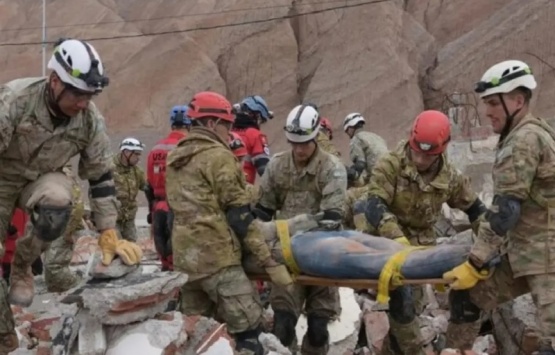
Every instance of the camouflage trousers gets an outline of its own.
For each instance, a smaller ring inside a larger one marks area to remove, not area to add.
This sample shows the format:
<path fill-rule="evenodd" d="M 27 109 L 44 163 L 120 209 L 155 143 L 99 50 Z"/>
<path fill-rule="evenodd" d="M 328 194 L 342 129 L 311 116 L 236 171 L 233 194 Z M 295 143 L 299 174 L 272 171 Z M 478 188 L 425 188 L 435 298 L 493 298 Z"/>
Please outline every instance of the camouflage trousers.
<path fill-rule="evenodd" d="M 505 256 L 495 270 L 492 276 L 488 279 L 479 283 L 468 292 L 470 301 L 482 311 L 492 311 L 499 305 L 529 292 L 537 309 L 538 329 L 541 343 L 551 343 L 551 338 L 555 338 L 555 273 L 549 273 L 525 276 L 514 278 L 508 258 Z M 446 336 L 447 348 L 471 349 L 480 328 L 481 321 L 465 323 L 449 323 Z M 452 310 L 454 305 L 449 305 Z"/>
<path fill-rule="evenodd" d="M 130 220 L 117 220 L 117 228 L 119 231 L 123 239 L 133 242 L 137 242 L 137 232 L 136 228 L 135 221 L 134 219 Z"/>
<path fill-rule="evenodd" d="M 82 221 L 84 214 L 84 204 L 81 202 L 76 204 L 72 211 L 70 220 L 62 238 L 59 238 L 51 243 L 44 253 L 44 276 L 48 292 L 63 292 L 75 286 L 79 281 L 79 277 L 71 271 L 69 267 L 72 259 L 74 246 L 74 234 L 78 231 L 82 229 Z"/>
<path fill-rule="evenodd" d="M 212 317 L 221 322 L 225 322 L 229 333 L 234 334 L 256 329 L 260 326 L 262 318 L 262 307 L 257 293 L 241 266 L 232 266 L 223 269 L 213 275 L 186 283 L 181 289 L 180 310 L 184 315 L 202 315 L 208 317 Z"/>
<path fill-rule="evenodd" d="M 339 316 L 341 312 L 340 298 L 337 287 L 306 286 L 295 284 L 287 289 L 272 283 L 270 295 L 270 303 L 273 310 L 285 313 L 289 313 L 297 320 L 303 311 L 303 309 L 307 316 L 311 315 L 328 318 L 330 320 Z M 302 340 L 301 353 L 303 354 L 318 355 L 327 353 L 328 345 L 321 347 L 312 347 L 307 337 L 308 331 Z M 290 350 L 297 351 L 297 339 L 295 338 L 290 346 Z M 294 326 L 290 324 L 287 326 Z"/>
<path fill-rule="evenodd" d="M 72 204 L 72 180 L 63 173 L 54 172 L 45 174 L 33 182 L 29 182 L 19 177 L 11 180 L 0 175 L 0 255 L 4 252 L 3 245 L 13 211 L 17 205 L 27 211 L 33 211 L 37 205 L 68 206 Z M 35 231 L 32 224 L 28 223 L 23 237 L 17 241 L 17 245 L 12 266 L 12 281 L 14 275 L 29 272 L 31 265 L 50 244 L 35 238 Z M 0 339 L 3 334 L 13 333 L 14 322 L 12 313 L 7 300 L 6 288 L 2 285 L 0 289 Z"/>

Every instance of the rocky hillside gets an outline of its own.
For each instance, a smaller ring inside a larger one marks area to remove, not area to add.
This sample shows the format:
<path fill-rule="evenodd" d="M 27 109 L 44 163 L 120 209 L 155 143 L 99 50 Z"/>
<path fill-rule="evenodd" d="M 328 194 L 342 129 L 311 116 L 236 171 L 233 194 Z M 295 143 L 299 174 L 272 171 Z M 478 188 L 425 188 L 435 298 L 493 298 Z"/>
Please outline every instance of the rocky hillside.
<path fill-rule="evenodd" d="M 284 148 L 283 121 L 288 111 L 303 100 L 315 102 L 334 123 L 336 141 L 343 152 L 347 151 L 347 138 L 341 131 L 341 121 L 348 112 L 360 111 L 368 118 L 370 128 L 388 139 L 390 145 L 406 134 L 409 123 L 422 108 L 447 109 L 451 102 L 445 99 L 454 92 L 469 93 L 484 70 L 498 60 L 519 59 L 527 61 L 534 69 L 540 84 L 534 103 L 537 112 L 545 117 L 553 114 L 555 93 L 552 24 L 555 13 L 555 2 L 550 0 L 403 0 L 225 0 L 151 0 L 143 2 L 124 0 L 48 0 L 46 13 L 49 42 L 63 35 L 92 40 L 103 57 L 111 79 L 111 86 L 96 100 L 107 118 L 109 128 L 116 137 L 135 133 L 149 142 L 158 138 L 166 128 L 167 113 L 173 104 L 187 102 L 195 91 L 210 89 L 225 94 L 233 101 L 254 93 L 265 96 L 277 116 L 265 129 L 274 151 Z M 0 81 L 41 74 L 41 2 L 34 0 L 0 0 Z M 468 105 L 473 111 L 477 101 L 472 94 L 463 95 Z M 21 43 L 11 47 L 6 43 Z"/>

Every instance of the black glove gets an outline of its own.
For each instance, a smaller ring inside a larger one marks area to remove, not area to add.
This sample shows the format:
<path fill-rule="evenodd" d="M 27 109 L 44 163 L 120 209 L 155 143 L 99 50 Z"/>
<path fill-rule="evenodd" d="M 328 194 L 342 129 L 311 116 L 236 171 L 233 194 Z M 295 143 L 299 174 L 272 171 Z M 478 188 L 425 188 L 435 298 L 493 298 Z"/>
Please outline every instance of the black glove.
<path fill-rule="evenodd" d="M 347 172 L 347 178 L 348 182 L 353 183 L 358 177 L 358 173 L 354 166 L 351 166 L 346 168 Z"/>
<path fill-rule="evenodd" d="M 149 212 L 147 215 L 147 222 L 149 225 L 152 224 L 152 214 Z"/>

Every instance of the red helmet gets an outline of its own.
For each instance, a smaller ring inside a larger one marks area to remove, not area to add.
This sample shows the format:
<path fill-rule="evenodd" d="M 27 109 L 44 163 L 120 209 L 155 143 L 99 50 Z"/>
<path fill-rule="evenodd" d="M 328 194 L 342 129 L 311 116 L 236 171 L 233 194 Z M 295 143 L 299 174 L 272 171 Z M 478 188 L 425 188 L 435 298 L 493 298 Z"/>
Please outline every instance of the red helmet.
<path fill-rule="evenodd" d="M 328 118 L 321 118 L 320 123 L 323 129 L 324 128 L 327 132 L 330 140 L 331 140 L 333 136 L 332 133 L 332 128 L 331 123 Z"/>
<path fill-rule="evenodd" d="M 215 117 L 230 122 L 234 122 L 235 116 L 232 112 L 232 104 L 223 96 L 214 92 L 205 91 L 195 94 L 189 104 L 189 108 L 187 112 L 187 116 L 194 120 L 195 119 L 206 117 Z"/>
<path fill-rule="evenodd" d="M 233 132 L 229 132 L 229 146 L 232 151 L 237 158 L 241 158 L 247 155 L 248 153 L 245 145 L 244 142 L 241 137 L 237 133 Z"/>
<path fill-rule="evenodd" d="M 415 120 L 411 132 L 409 141 L 410 147 L 414 150 L 430 155 L 436 155 L 444 152 L 450 139 L 450 123 L 448 117 L 440 111 L 428 110 L 419 114 Z"/>

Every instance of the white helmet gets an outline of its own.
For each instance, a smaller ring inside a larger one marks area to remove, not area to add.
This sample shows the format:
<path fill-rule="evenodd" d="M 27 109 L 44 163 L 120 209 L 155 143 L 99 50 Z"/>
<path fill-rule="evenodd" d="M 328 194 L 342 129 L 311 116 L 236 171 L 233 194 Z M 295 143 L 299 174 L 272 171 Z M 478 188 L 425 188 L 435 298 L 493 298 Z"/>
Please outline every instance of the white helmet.
<path fill-rule="evenodd" d="M 128 137 L 123 140 L 120 145 L 120 151 L 126 150 L 135 151 L 143 151 L 145 145 L 141 143 L 138 139 L 130 137 Z"/>
<path fill-rule="evenodd" d="M 531 90 L 535 89 L 537 85 L 530 67 L 524 62 L 516 60 L 508 60 L 496 64 L 487 70 L 482 77 L 480 81 L 476 84 L 475 91 L 482 98 L 494 94 L 501 94 L 508 93 L 519 87 L 524 87 Z"/>
<path fill-rule="evenodd" d="M 314 107 L 307 105 L 298 105 L 288 115 L 284 129 L 286 132 L 286 137 L 289 142 L 298 143 L 304 143 L 315 139 L 320 129 L 320 117 L 318 112 Z"/>
<path fill-rule="evenodd" d="M 82 91 L 94 93 L 101 92 L 103 88 L 109 84 L 109 79 L 104 74 L 104 68 L 101 59 L 93 46 L 88 43 L 79 40 L 71 39 L 65 39 L 58 43 L 48 64 L 48 68 L 56 72 L 61 81 L 69 85 Z"/>
<path fill-rule="evenodd" d="M 365 120 L 363 116 L 359 113 L 350 113 L 345 117 L 343 125 L 344 131 L 347 131 L 348 128 L 356 126 L 357 124 L 361 122 L 365 123 Z"/>

